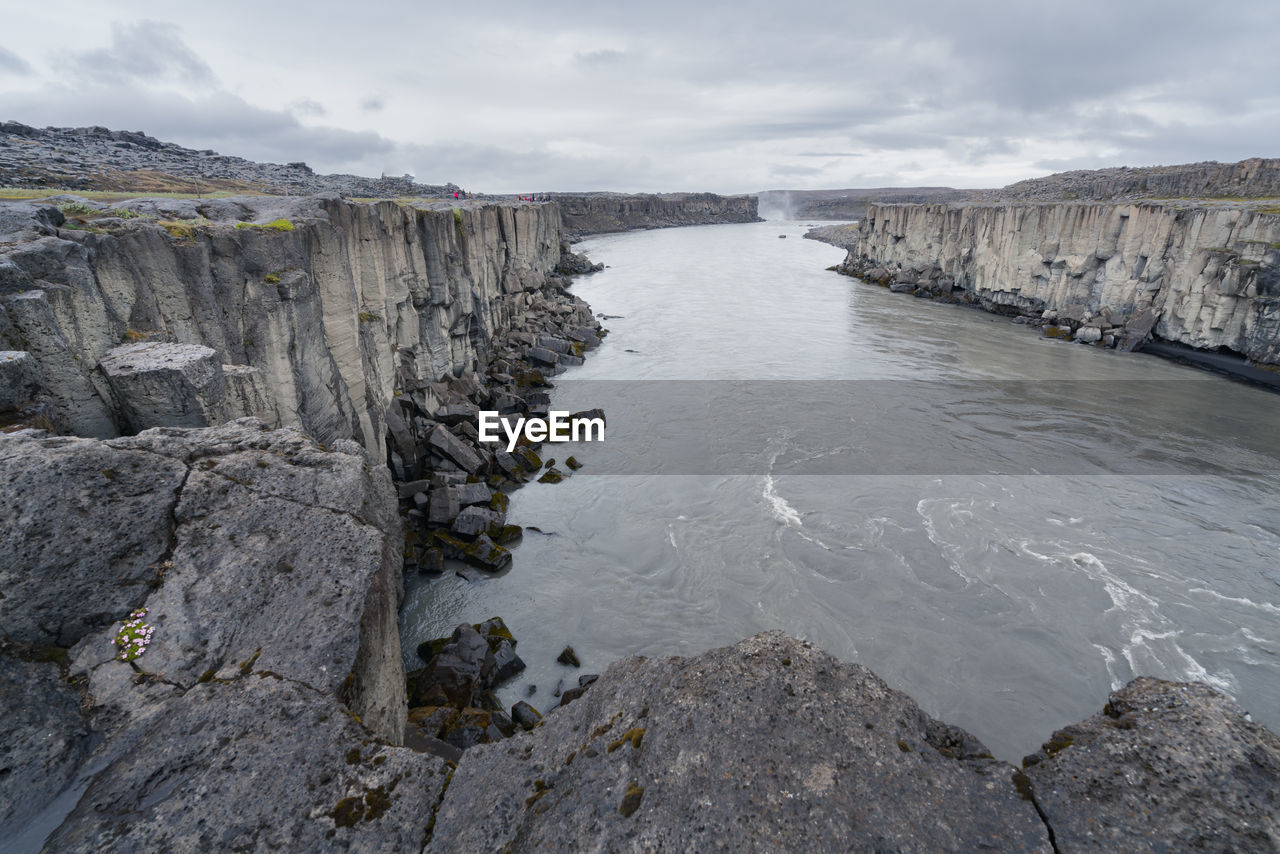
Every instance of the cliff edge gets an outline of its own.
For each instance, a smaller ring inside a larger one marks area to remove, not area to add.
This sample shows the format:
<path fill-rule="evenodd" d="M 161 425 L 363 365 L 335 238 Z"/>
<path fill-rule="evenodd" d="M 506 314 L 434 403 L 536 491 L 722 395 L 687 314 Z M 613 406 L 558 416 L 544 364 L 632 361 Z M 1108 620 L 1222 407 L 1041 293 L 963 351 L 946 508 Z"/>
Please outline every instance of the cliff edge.
<path fill-rule="evenodd" d="M 1132 349 L 1150 336 L 1200 350 L 1232 352 L 1260 365 L 1280 364 L 1280 209 L 1269 203 L 1072 202 L 1052 204 L 872 205 L 858 225 L 821 238 L 849 249 L 840 270 L 902 291 L 980 305 L 986 309 L 1050 324 L 1059 336 Z"/>

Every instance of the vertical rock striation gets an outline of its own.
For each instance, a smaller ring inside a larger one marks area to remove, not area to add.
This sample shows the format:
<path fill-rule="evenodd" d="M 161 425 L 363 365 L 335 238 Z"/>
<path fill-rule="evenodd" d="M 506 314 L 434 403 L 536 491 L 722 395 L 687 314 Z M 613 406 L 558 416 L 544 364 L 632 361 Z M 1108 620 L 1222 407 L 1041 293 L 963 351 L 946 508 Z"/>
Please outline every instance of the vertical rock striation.
<path fill-rule="evenodd" d="M 300 427 L 322 442 L 355 438 L 377 459 L 384 459 L 385 411 L 397 392 L 475 368 L 489 345 L 535 298 L 560 260 L 560 214 L 555 204 L 356 204 L 332 195 L 295 199 L 249 197 L 210 201 L 138 200 L 118 207 L 155 221 L 104 216 L 74 229 L 53 206 L 6 205 L 0 226 L 8 244 L 0 258 L 0 349 L 31 354 L 55 425 L 68 432 L 105 438 L 162 423 L 196 426 L 248 414 L 275 425 Z M 167 422 L 160 410 L 181 413 Z"/>
<path fill-rule="evenodd" d="M 576 194 L 552 194 L 562 210 L 565 232 L 573 240 L 592 234 L 691 225 L 754 222 L 759 221 L 757 196 L 721 196 L 709 193 L 635 194 L 600 192 Z"/>
<path fill-rule="evenodd" d="M 878 266 L 893 281 L 924 276 L 991 310 L 1027 314 L 1078 311 L 1132 318 L 1149 310 L 1155 319 L 1154 332 L 1159 338 L 1206 350 L 1225 348 L 1262 364 L 1280 364 L 1280 215 L 1242 206 L 1184 208 L 1158 203 L 1073 203 L 1000 205 L 873 205 L 859 224 L 841 271 L 858 275 Z"/>

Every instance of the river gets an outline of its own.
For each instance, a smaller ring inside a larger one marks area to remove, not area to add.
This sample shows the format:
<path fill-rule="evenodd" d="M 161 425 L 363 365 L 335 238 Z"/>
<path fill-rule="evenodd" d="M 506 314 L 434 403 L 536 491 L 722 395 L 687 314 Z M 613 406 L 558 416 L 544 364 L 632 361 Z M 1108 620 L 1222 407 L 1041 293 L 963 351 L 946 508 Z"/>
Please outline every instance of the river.
<path fill-rule="evenodd" d="M 626 655 L 687 655 L 773 628 L 807 639 L 840 658 L 866 665 L 933 715 L 975 733 L 998 757 L 1016 762 L 1058 728 L 1099 710 L 1110 691 L 1138 675 L 1207 682 L 1234 697 L 1261 722 L 1280 732 L 1280 411 L 1280 395 L 1141 354 L 1125 354 L 1041 338 L 1038 331 L 982 312 L 897 295 L 828 271 L 844 251 L 801 238 L 808 224 L 783 221 L 661 230 L 592 238 L 577 247 L 608 269 L 576 281 L 574 290 L 605 316 L 610 334 L 584 365 L 557 378 L 552 408 L 604 407 L 609 419 L 605 442 L 543 447 L 544 458 L 575 454 L 585 467 L 560 484 L 531 484 L 512 494 L 510 521 L 542 530 L 527 532 L 509 571 L 471 583 L 455 575 L 408 579 L 402 626 L 407 668 L 416 668 L 416 643 L 497 614 L 507 621 L 529 668 L 500 693 L 507 704 L 526 698 L 544 712 L 556 704 L 553 690 Z M 554 662 L 563 646 L 572 643 L 584 666 L 577 672 Z"/>

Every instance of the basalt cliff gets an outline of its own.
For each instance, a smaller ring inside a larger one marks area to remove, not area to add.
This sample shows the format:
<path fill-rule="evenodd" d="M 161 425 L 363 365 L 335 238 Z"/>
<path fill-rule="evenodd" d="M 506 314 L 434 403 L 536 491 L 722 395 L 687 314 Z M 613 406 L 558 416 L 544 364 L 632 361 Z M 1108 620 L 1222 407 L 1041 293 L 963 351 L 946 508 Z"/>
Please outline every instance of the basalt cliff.
<path fill-rule="evenodd" d="M 1052 204 L 873 205 L 858 225 L 827 237 L 850 251 L 839 269 L 902 291 L 972 303 L 1044 324 L 1054 335 L 1133 349 L 1151 338 L 1203 351 L 1228 351 L 1262 366 L 1280 363 L 1280 210 L 1262 203 L 1067 202 Z"/>
<path fill-rule="evenodd" d="M 577 194 L 569 193 L 551 194 L 561 208 L 566 235 L 573 241 L 588 235 L 644 229 L 706 224 L 759 222 L 757 197 L 753 196 L 724 196 L 708 193 L 628 194 L 602 192 Z"/>
<path fill-rule="evenodd" d="M 206 426 L 243 416 L 257 416 L 272 426 L 299 426 L 322 443 L 354 438 L 378 461 L 386 459 L 387 413 L 395 396 L 423 391 L 433 381 L 475 370 L 492 354 L 492 342 L 538 302 L 562 257 L 560 215 L 554 204 L 472 203 L 412 207 L 393 203 L 357 204 L 330 195 L 298 199 L 247 197 L 209 201 L 150 200 L 112 205 L 75 200 L 54 204 L 0 205 L 0 348 L 15 353 L 9 371 L 27 377 L 30 399 L 46 402 L 41 411 L 58 431 L 106 439 L 156 426 Z"/>

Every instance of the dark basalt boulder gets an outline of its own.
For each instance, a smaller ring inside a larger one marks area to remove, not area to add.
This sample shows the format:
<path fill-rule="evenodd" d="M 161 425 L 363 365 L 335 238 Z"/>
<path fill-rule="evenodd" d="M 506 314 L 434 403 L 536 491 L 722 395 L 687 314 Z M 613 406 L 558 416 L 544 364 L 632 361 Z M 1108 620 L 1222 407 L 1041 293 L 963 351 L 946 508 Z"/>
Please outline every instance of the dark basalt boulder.
<path fill-rule="evenodd" d="M 416 681 L 410 700 L 411 707 L 439 706 L 466 707 L 470 705 L 477 692 L 486 687 L 482 684 L 485 672 L 493 667 L 493 655 L 485 638 L 472 625 L 462 624 L 455 629 L 449 643 L 443 646 L 432 658 Z"/>
<path fill-rule="evenodd" d="M 514 723 L 527 731 L 533 729 L 543 717 L 535 708 L 525 701 L 519 701 L 511 708 L 511 717 Z"/>
<path fill-rule="evenodd" d="M 1280 737 L 1254 722 L 1229 698 L 1200 683 L 1173 683 L 1142 676 L 1112 694 L 1102 712 L 1056 732 L 1039 752 L 1023 759 L 1032 792 L 1062 851 L 1271 851 L 1280 849 Z"/>

